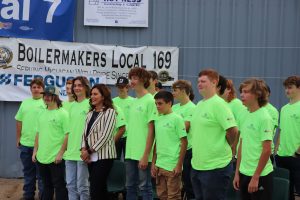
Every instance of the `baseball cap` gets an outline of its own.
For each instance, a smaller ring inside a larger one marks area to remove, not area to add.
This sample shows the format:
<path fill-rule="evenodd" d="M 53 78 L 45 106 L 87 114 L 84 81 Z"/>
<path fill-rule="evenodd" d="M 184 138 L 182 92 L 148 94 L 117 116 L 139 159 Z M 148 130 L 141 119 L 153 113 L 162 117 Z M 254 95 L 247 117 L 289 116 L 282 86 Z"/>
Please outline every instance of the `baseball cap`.
<path fill-rule="evenodd" d="M 118 78 L 117 81 L 116 85 L 118 86 L 119 85 L 125 85 L 129 84 L 129 80 L 125 77 L 122 77 L 122 76 Z"/>
<path fill-rule="evenodd" d="M 53 86 L 47 86 L 44 91 L 45 92 L 40 93 L 42 94 L 55 95 L 59 96 L 59 89 L 57 87 Z"/>

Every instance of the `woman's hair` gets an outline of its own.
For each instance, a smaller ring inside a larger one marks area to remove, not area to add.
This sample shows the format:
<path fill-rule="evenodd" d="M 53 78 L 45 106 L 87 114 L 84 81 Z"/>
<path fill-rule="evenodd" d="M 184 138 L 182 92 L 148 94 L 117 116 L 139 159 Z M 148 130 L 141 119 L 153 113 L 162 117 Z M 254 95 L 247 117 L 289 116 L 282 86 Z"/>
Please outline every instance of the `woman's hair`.
<path fill-rule="evenodd" d="M 268 95 L 266 83 L 262 80 L 253 78 L 247 80 L 240 84 L 239 91 L 242 92 L 242 88 L 247 87 L 249 84 L 251 87 L 249 92 L 250 92 L 255 95 L 256 95 L 259 106 L 261 107 L 265 106 L 268 102 Z"/>
<path fill-rule="evenodd" d="M 178 80 L 172 84 L 172 89 L 179 88 L 177 89 L 184 90 L 187 95 L 188 95 L 190 100 L 193 101 L 193 100 L 195 96 L 193 92 L 192 85 L 190 81 L 184 80 Z"/>
<path fill-rule="evenodd" d="M 236 98 L 236 93 L 234 85 L 232 80 L 231 79 L 227 79 L 226 86 L 227 89 L 230 90 L 230 91 L 226 100 L 229 102 L 230 102 L 234 99 Z"/>
<path fill-rule="evenodd" d="M 90 87 L 89 82 L 87 78 L 83 76 L 78 76 L 72 80 L 72 88 L 71 88 L 73 96 L 74 96 L 75 101 L 77 101 L 77 96 L 74 91 L 74 88 L 75 84 L 74 84 L 76 80 L 79 80 L 85 89 L 86 97 L 86 98 L 90 97 Z"/>
<path fill-rule="evenodd" d="M 144 88 L 148 88 L 150 84 L 150 73 L 143 68 L 142 68 L 134 67 L 136 68 L 132 68 L 129 72 L 129 75 L 128 76 L 130 80 L 133 76 L 137 76 L 138 77 L 140 81 L 144 83 Z"/>
<path fill-rule="evenodd" d="M 106 85 L 102 84 L 97 84 L 93 86 L 90 92 L 92 93 L 92 90 L 97 89 L 103 97 L 103 111 L 105 111 L 110 108 L 113 109 L 114 109 L 113 102 L 112 103 L 111 93 L 109 89 Z M 90 111 L 94 110 L 95 108 L 95 107 L 91 102 L 91 98 L 90 100 L 90 104 L 91 108 Z"/>

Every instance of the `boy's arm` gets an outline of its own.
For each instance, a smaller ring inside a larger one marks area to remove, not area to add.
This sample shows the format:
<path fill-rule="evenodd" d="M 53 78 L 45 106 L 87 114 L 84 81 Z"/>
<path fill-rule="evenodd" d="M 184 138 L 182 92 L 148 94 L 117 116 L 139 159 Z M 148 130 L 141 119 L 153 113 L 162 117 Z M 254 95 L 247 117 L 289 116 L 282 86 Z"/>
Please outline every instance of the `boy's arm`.
<path fill-rule="evenodd" d="M 20 141 L 22 126 L 22 122 L 20 121 L 16 121 L 16 146 L 19 147 L 20 145 Z"/>
<path fill-rule="evenodd" d="M 239 190 L 240 186 L 239 182 L 240 183 L 239 171 L 241 160 L 241 155 L 242 143 L 242 139 L 240 139 L 240 142 L 238 150 L 237 158 L 236 167 L 235 174 L 233 182 L 233 186 L 235 190 Z"/>
<path fill-rule="evenodd" d="M 147 168 L 148 164 L 148 158 L 151 151 L 154 140 L 154 121 L 152 121 L 148 123 L 148 133 L 147 138 L 146 145 L 143 156 L 142 157 L 139 162 L 139 168 L 144 170 L 145 169 Z"/>
<path fill-rule="evenodd" d="M 62 160 L 63 156 L 64 153 L 67 148 L 68 138 L 68 132 L 65 136 L 63 143 L 60 150 L 57 155 L 54 162 L 55 164 L 59 164 Z"/>
<path fill-rule="evenodd" d="M 176 176 L 181 174 L 182 170 L 183 163 L 187 147 L 187 137 L 183 137 L 181 138 L 180 139 L 181 143 L 180 148 L 180 153 L 178 161 L 176 166 L 173 171 L 175 175 Z"/>
<path fill-rule="evenodd" d="M 236 135 L 235 139 L 232 145 L 232 153 L 234 157 L 237 153 L 237 145 L 239 141 L 240 136 L 240 132 L 238 131 Z"/>
<path fill-rule="evenodd" d="M 271 152 L 272 154 L 271 145 L 272 141 L 270 140 L 265 140 L 267 141 L 263 141 L 262 144 L 263 147 L 261 155 L 259 160 L 258 165 L 254 174 L 252 177 L 248 186 L 248 191 L 249 193 L 253 193 L 259 190 L 258 189 L 259 178 L 268 161 L 270 158 Z"/>
<path fill-rule="evenodd" d="M 229 128 L 226 130 L 226 139 L 229 145 L 232 146 L 235 140 L 236 136 L 238 132 L 238 130 L 236 126 Z"/>
<path fill-rule="evenodd" d="M 36 155 L 38 148 L 38 133 L 36 133 L 35 140 L 35 141 L 32 157 L 32 162 L 36 162 Z"/>
<path fill-rule="evenodd" d="M 190 121 L 185 121 L 185 126 L 186 132 L 188 135 L 188 133 L 190 129 Z"/>
<path fill-rule="evenodd" d="M 280 142 L 280 129 L 279 129 L 277 138 L 276 143 L 274 149 L 274 155 L 278 154 L 277 153 Z"/>
<path fill-rule="evenodd" d="M 151 169 L 151 173 L 152 177 L 154 177 L 155 178 L 157 174 L 157 168 L 155 164 L 156 164 L 157 155 L 156 152 L 156 144 L 154 144 L 153 153 L 152 162 Z"/>
<path fill-rule="evenodd" d="M 124 134 L 126 130 L 126 128 L 124 124 L 123 126 L 119 127 L 117 132 L 115 136 L 114 137 L 114 141 L 117 142 Z"/>

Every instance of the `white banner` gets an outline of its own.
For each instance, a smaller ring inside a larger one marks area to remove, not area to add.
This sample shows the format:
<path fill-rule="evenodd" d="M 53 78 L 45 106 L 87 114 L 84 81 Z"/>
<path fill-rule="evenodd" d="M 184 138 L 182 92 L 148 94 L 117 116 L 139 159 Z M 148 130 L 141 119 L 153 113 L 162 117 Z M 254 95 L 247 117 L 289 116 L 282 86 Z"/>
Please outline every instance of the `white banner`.
<path fill-rule="evenodd" d="M 113 26 L 134 27 L 148 27 L 148 4 L 149 4 L 148 0 L 84 0 L 84 25 L 99 26 Z"/>
<path fill-rule="evenodd" d="M 21 39 L 9 38 L 0 38 L 0 101 L 21 101 L 30 96 L 29 85 L 32 79 L 38 77 L 42 77 L 46 85 L 54 85 L 61 88 L 61 97 L 64 99 L 66 95 L 65 88 L 66 81 L 77 76 L 87 76 L 92 86 L 97 83 L 115 84 L 118 77 L 123 76 L 128 77 L 129 70 L 134 67 L 142 67 L 148 70 L 153 70 L 157 72 L 160 80 L 165 86 L 169 86 L 178 79 L 178 63 L 179 49 L 176 47 L 166 47 L 146 46 L 135 48 L 129 48 L 118 46 L 108 46 L 91 44 L 60 42 L 53 42 L 42 40 Z"/>

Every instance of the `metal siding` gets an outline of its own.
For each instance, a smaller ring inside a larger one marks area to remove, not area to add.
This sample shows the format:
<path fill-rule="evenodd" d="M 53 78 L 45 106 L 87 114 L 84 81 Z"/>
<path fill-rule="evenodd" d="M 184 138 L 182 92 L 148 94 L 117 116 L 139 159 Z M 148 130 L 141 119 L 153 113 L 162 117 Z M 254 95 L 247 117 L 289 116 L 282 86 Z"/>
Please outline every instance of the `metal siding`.
<path fill-rule="evenodd" d="M 83 0 L 77 0 L 77 14 L 75 18 L 75 30 L 74 34 L 76 42 L 83 42 L 129 46 L 141 46 L 145 45 L 162 46 L 178 46 L 180 50 L 179 65 L 179 78 L 192 81 L 197 99 L 199 101 L 199 95 L 196 87 L 197 75 L 202 68 L 213 67 L 225 76 L 234 80 L 236 87 L 247 77 L 260 77 L 265 79 L 272 89 L 271 101 L 278 109 L 287 102 L 282 85 L 283 79 L 290 75 L 299 74 L 300 70 L 299 62 L 300 24 L 300 2 L 296 0 L 149 0 L 149 28 L 97 27 L 83 26 Z M 20 103 L 12 102 L 0 102 L 0 145 L 0 177 L 17 177 L 22 175 L 20 162 L 18 156 L 18 151 L 15 147 L 15 123 L 14 116 Z M 114 96 L 117 91 L 113 90 Z"/>

